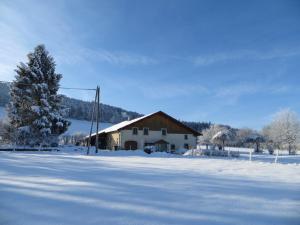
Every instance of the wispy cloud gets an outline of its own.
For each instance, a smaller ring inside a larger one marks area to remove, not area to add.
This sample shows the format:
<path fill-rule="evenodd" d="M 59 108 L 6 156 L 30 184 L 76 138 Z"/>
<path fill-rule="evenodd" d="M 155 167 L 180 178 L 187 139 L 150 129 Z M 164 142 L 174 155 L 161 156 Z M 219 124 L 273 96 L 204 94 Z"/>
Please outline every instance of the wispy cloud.
<path fill-rule="evenodd" d="M 72 64 L 76 64 L 81 62 L 96 61 L 94 62 L 108 63 L 117 66 L 122 66 L 126 65 L 130 66 L 137 65 L 148 65 L 157 64 L 158 60 L 148 56 L 135 53 L 118 51 L 110 51 L 103 49 L 91 49 L 81 46 L 76 46 L 76 48 L 70 48 L 66 51 L 64 50 L 60 50 L 56 52 L 56 58 L 62 63 Z"/>
<path fill-rule="evenodd" d="M 166 84 L 160 84 L 158 81 L 157 83 L 140 86 L 139 88 L 143 95 L 147 97 L 147 98 L 158 99 L 165 99 L 179 97 L 185 97 L 193 95 L 196 95 L 201 96 L 209 93 L 209 90 L 205 87 L 201 85 L 195 84 L 187 84 L 189 83 L 183 84 L 172 83 Z"/>
<path fill-rule="evenodd" d="M 263 51 L 251 50 L 241 50 L 229 52 L 224 52 L 212 54 L 202 55 L 193 58 L 193 63 L 198 66 L 204 66 L 222 62 L 226 62 L 238 60 L 265 60 L 279 58 L 284 58 L 289 57 L 296 56 L 300 55 L 300 51 L 299 47 L 294 49 L 276 49 L 269 51 L 261 52 Z"/>
<path fill-rule="evenodd" d="M 233 105 L 237 103 L 242 97 L 247 96 L 261 94 L 276 95 L 289 93 L 293 91 L 298 91 L 293 88 L 289 86 L 285 85 L 276 85 L 252 83 L 239 83 L 241 84 L 228 85 L 214 90 L 214 96 L 217 98 L 222 99 L 222 102 L 226 104 Z"/>
<path fill-rule="evenodd" d="M 260 87 L 258 85 L 248 84 L 240 84 L 236 85 L 231 85 L 219 88 L 215 92 L 216 97 L 227 98 L 238 98 L 243 95 L 252 94 L 254 94 L 260 91 Z"/>
<path fill-rule="evenodd" d="M 16 65 L 21 61 L 26 60 L 26 55 L 35 45 L 43 43 L 50 51 L 55 58 L 57 63 L 62 64 L 70 64 L 87 63 L 91 61 L 110 64 L 117 66 L 142 66 L 156 64 L 158 60 L 150 56 L 134 52 L 130 52 L 119 50 L 101 49 L 93 48 L 85 46 L 83 41 L 76 35 L 74 35 L 74 26 L 62 11 L 63 7 L 58 6 L 63 2 L 55 2 L 55 7 L 49 6 L 50 3 L 38 4 L 29 1 L 25 3 L 19 2 L 18 6 L 8 1 L 0 3 L 0 28 L 1 32 L 0 39 L 0 74 L 3 79 L 12 79 Z"/>
<path fill-rule="evenodd" d="M 95 52 L 95 54 L 98 60 L 105 62 L 106 62 L 117 65 L 125 65 L 123 64 L 130 65 L 144 65 L 155 64 L 159 62 L 155 59 L 148 56 L 125 52 L 111 52 L 106 50 L 103 50 Z"/>

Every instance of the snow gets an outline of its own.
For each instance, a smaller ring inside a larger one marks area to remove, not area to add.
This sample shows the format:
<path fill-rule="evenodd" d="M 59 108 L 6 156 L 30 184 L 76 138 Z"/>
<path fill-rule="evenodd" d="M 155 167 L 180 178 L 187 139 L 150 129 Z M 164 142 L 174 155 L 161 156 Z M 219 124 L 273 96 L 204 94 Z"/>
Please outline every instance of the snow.
<path fill-rule="evenodd" d="M 111 132 L 116 131 L 126 126 L 141 120 L 154 114 L 157 113 L 156 111 L 155 113 L 153 113 L 140 117 L 130 120 L 124 121 L 109 127 L 99 131 L 98 133 L 107 133 Z M 93 136 L 95 134 L 94 132 Z"/>
<path fill-rule="evenodd" d="M 31 106 L 32 111 L 38 114 L 40 113 L 40 107 L 38 106 Z"/>
<path fill-rule="evenodd" d="M 91 122 L 89 121 L 84 120 L 68 119 L 71 123 L 71 124 L 68 129 L 67 134 L 73 134 L 78 133 L 89 134 L 91 125 Z M 109 123 L 102 123 L 101 121 L 100 125 L 100 129 L 104 129 L 111 126 L 113 124 Z M 96 130 L 96 126 L 94 122 L 94 127 L 93 132 L 97 131 Z"/>
<path fill-rule="evenodd" d="M 56 125 L 59 127 L 63 127 L 63 123 L 61 122 L 56 122 Z"/>
<path fill-rule="evenodd" d="M 200 157 L 195 158 L 159 153 L 148 155 L 141 151 L 103 151 L 98 155 L 87 156 L 79 149 L 68 148 L 61 152 L 44 152 L 32 153 L 0 152 L 0 224 L 45 225 L 62 224 L 66 225 L 97 224 L 115 225 L 122 224 L 164 225 L 169 224 L 203 224 L 208 225 L 225 224 L 258 225 L 269 224 L 276 225 L 299 224 L 300 218 L 300 155 L 290 156 L 290 160 L 285 163 L 271 163 L 263 160 L 250 162 L 242 159 L 227 159 Z"/>
<path fill-rule="evenodd" d="M 89 134 L 91 123 L 92 122 L 84 120 L 68 119 L 72 123 L 69 127 L 67 132 L 65 133 L 67 134 L 71 134 L 71 135 L 76 133 L 80 133 Z M 1 119 L 5 118 L 6 114 L 6 112 L 4 107 L 0 107 L 0 119 Z M 104 129 L 111 126 L 113 124 L 109 123 L 100 123 L 100 129 Z M 95 132 L 95 127 L 94 130 Z"/>

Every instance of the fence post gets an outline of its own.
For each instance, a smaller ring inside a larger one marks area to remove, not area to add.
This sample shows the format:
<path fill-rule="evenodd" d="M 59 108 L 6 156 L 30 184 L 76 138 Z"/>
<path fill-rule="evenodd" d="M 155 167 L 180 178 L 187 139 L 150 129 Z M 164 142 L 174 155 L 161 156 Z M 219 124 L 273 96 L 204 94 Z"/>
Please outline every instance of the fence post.
<path fill-rule="evenodd" d="M 275 160 L 274 162 L 277 163 L 279 153 L 279 149 L 277 149 Z"/>

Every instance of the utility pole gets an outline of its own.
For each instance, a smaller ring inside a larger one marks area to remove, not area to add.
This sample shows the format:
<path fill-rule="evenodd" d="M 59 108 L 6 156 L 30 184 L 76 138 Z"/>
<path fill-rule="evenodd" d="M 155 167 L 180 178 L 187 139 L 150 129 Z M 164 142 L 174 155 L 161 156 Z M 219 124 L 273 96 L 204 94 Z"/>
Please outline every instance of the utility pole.
<path fill-rule="evenodd" d="M 96 148 L 96 153 L 98 153 L 99 141 L 98 137 L 99 125 L 100 108 L 100 88 L 101 87 L 97 86 L 97 106 L 96 121 L 96 144 L 95 142 Z"/>
<path fill-rule="evenodd" d="M 91 124 L 90 132 L 89 136 L 88 143 L 87 155 L 89 155 L 91 143 L 91 137 L 93 129 L 94 116 L 95 112 L 97 97 L 98 90 L 98 86 L 97 85 L 96 93 L 95 97 L 92 111 Z"/>

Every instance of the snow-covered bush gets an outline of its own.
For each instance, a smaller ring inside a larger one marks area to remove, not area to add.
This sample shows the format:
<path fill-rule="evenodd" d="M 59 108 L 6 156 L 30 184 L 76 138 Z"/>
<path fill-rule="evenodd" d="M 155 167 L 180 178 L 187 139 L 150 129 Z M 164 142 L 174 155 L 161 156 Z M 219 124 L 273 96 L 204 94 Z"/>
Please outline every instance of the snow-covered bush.
<path fill-rule="evenodd" d="M 259 133 L 254 131 L 254 132 L 245 137 L 245 142 L 247 143 L 251 143 L 255 145 L 255 147 L 254 152 L 257 153 L 261 153 L 262 151 L 262 149 L 260 149 L 260 144 L 263 142 L 265 142 L 265 139 L 263 135 L 259 134 Z"/>
<path fill-rule="evenodd" d="M 64 134 L 59 137 L 59 143 L 62 145 L 71 145 L 75 146 L 73 145 L 79 146 L 83 144 L 84 142 L 84 138 L 85 140 L 86 134 L 84 133 L 78 132 L 76 133 L 71 135 L 69 134 Z"/>
<path fill-rule="evenodd" d="M 187 151 L 182 155 L 187 156 L 207 156 L 224 157 L 239 157 L 239 155 L 240 155 L 238 151 L 219 150 L 213 149 L 192 149 Z"/>
<path fill-rule="evenodd" d="M 199 137 L 199 143 L 205 145 L 208 150 L 208 146 L 216 144 L 215 143 L 213 139 L 214 135 L 216 135 L 219 131 L 224 130 L 230 129 L 230 128 L 226 126 L 219 125 L 213 124 L 215 125 L 211 125 L 209 128 L 205 129 L 202 133 L 202 136 Z"/>
<path fill-rule="evenodd" d="M 225 147 L 225 143 L 226 143 L 230 142 L 234 140 L 234 134 L 232 130 L 230 129 L 222 128 L 224 129 L 222 129 L 215 134 L 212 138 L 213 143 L 220 145 L 221 145 L 222 149 L 223 151 Z"/>

